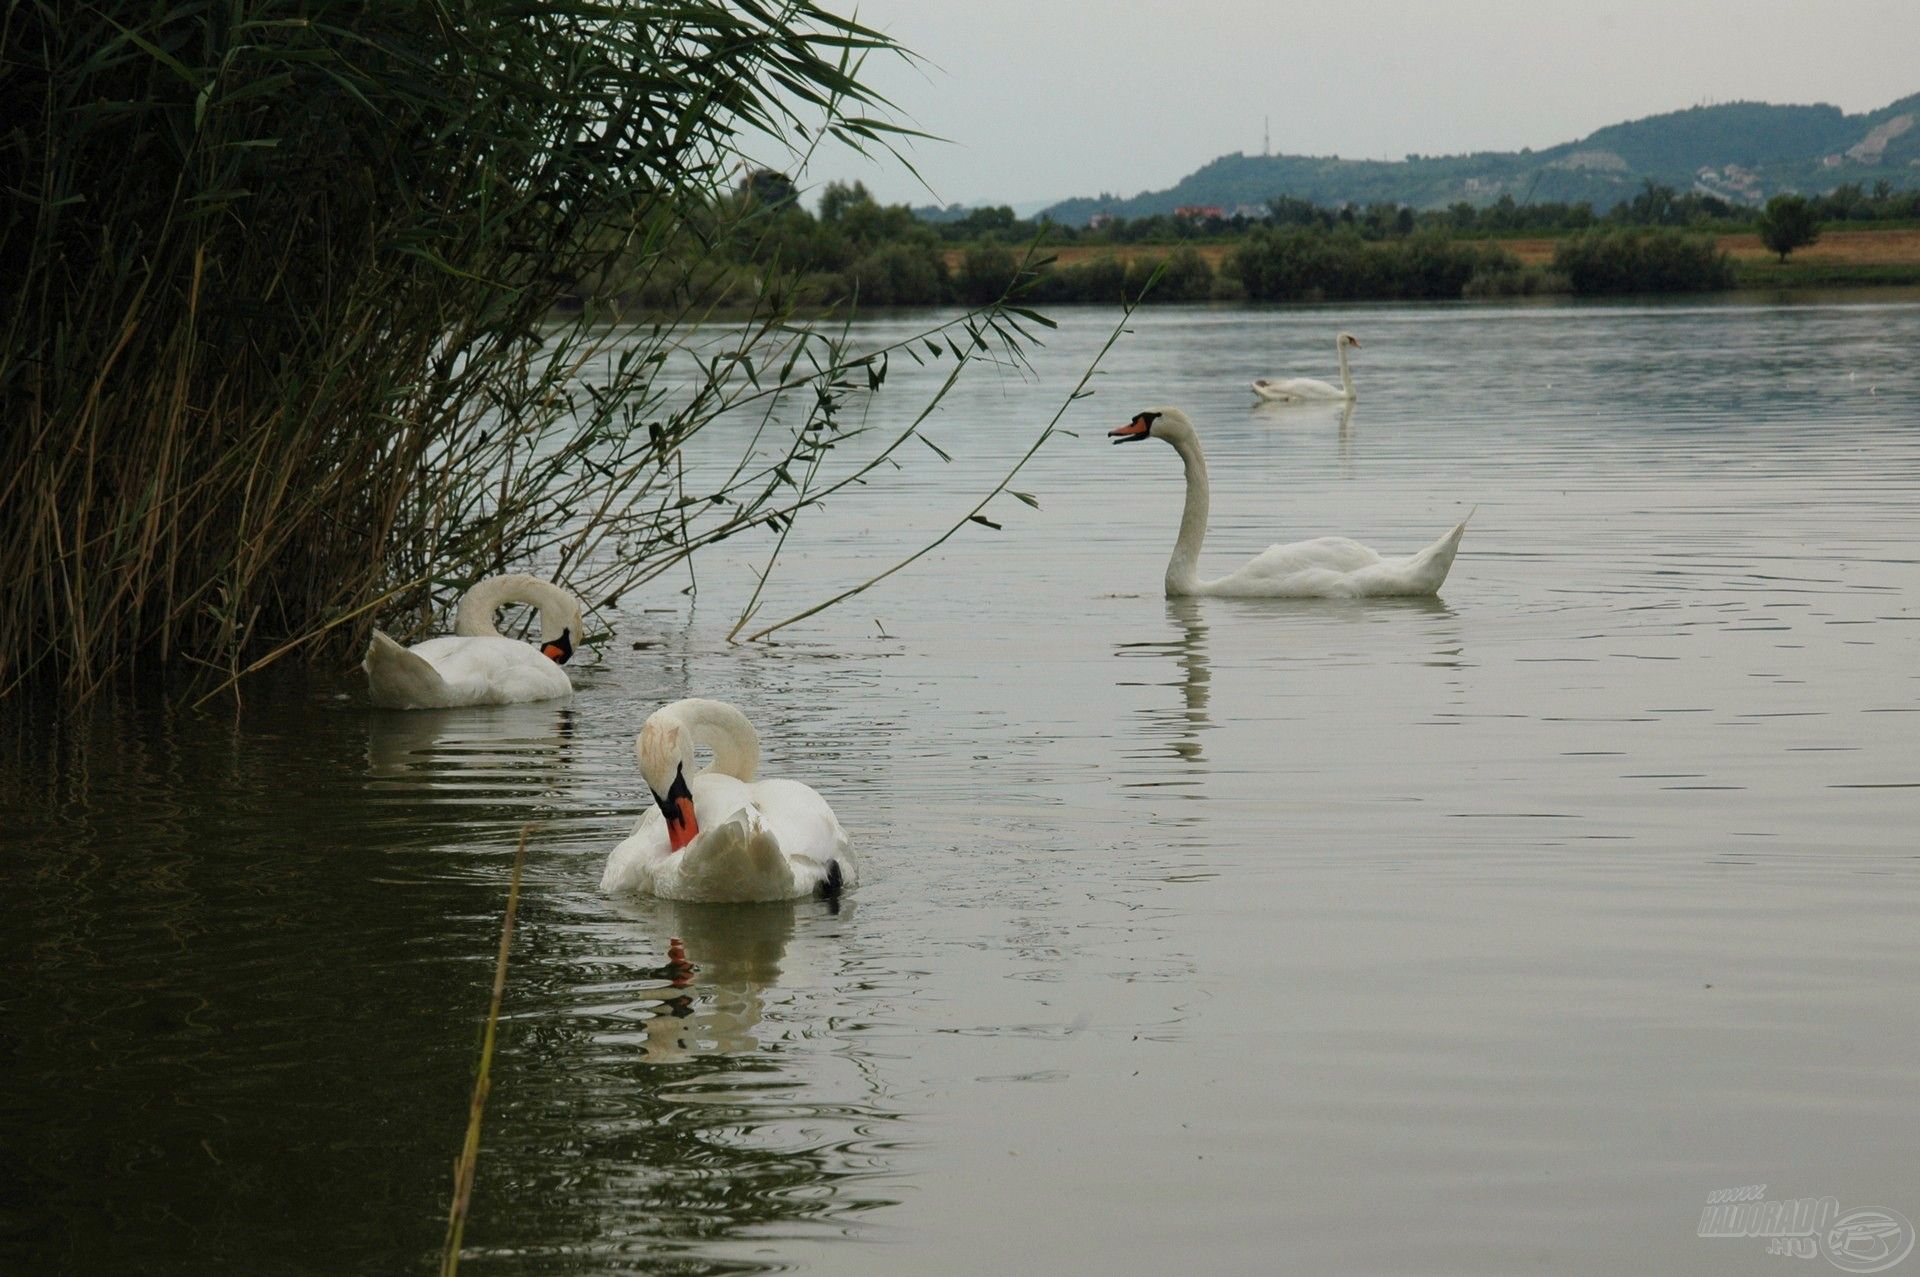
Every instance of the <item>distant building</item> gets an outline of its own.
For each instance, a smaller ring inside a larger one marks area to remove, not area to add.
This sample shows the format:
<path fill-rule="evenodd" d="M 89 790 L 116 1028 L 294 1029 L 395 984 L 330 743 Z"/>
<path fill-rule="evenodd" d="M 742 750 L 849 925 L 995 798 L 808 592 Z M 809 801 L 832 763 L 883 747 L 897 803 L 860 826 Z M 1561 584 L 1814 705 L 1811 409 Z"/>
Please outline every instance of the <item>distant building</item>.
<path fill-rule="evenodd" d="M 1177 207 L 1174 211 L 1174 216 L 1178 219 L 1190 221 L 1199 221 L 1211 219 L 1224 219 L 1225 213 L 1221 206 L 1213 205 L 1187 205 Z"/>
<path fill-rule="evenodd" d="M 1114 222 L 1115 216 L 1109 211 L 1102 210 L 1091 214 L 1087 224 L 1089 229 L 1097 230 L 1107 226 Z"/>

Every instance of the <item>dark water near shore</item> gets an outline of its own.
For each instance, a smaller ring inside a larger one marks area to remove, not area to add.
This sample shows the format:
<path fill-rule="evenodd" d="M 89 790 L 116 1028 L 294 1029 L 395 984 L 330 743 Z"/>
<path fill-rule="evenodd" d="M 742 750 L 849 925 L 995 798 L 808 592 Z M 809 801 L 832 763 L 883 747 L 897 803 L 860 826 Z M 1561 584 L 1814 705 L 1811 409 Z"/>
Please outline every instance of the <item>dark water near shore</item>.
<path fill-rule="evenodd" d="M 195 715 L 133 697 L 72 719 L 20 702 L 3 708 L 6 1071 L 0 1253 L 10 1271 L 425 1271 L 437 1253 L 517 829 L 536 823 L 464 1266 L 471 1272 L 1752 1272 L 1766 1242 L 1695 1236 L 1707 1193 L 1738 1186 L 1920 1213 L 1920 305 L 1831 305 L 1146 311 L 1016 487 L 1035 493 L 868 595 L 754 648 L 723 643 L 765 548 L 729 542 L 701 563 L 697 602 L 668 585 L 627 600 L 617 643 L 580 663 L 570 704 L 411 714 L 370 712 L 350 671 L 258 685 L 240 711 Z M 641 810 L 630 740 L 651 707 L 689 693 L 736 701 L 760 724 L 768 769 L 827 793 L 865 858 L 863 885 L 840 907 L 697 908 L 600 897 L 601 864 Z M 1051 417 L 1110 321 L 1075 311 L 1026 375 L 987 373 L 956 392 L 908 469 L 805 520 L 772 579 L 770 618 L 883 568 L 958 517 Z M 1110 449 L 1104 430 L 1160 403 L 1182 405 L 1203 430 L 1215 486 L 1209 574 L 1273 541 L 1340 532 L 1393 552 L 1419 546 L 1479 506 L 1439 602 L 1167 602 L 1158 591 L 1180 506 L 1179 462 L 1157 443 Z M 1358 333 L 1356 409 L 1251 407 L 1245 380 L 1262 374 L 1332 377 L 1335 327 Z M 872 420 L 897 426 L 935 374 L 899 367 Z"/>

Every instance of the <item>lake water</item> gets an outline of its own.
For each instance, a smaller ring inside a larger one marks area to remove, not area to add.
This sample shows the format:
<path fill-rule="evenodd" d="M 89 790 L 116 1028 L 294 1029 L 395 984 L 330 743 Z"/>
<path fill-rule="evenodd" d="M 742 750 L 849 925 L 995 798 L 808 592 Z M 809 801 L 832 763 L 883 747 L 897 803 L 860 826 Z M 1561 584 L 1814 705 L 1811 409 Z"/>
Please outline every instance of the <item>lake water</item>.
<path fill-rule="evenodd" d="M 352 670 L 258 683 L 241 711 L 197 715 L 136 698 L 69 721 L 16 701 L 6 716 L 6 1161 L 0 1232 L 13 1271 L 421 1272 L 437 1255 L 517 829 L 535 825 L 463 1270 L 478 1273 L 1755 1272 L 1767 1242 L 1697 1236 L 1709 1193 L 1739 1186 L 1920 1215 L 1920 304 L 1845 304 L 1211 309 L 1144 312 L 1016 486 L 1033 493 L 868 595 L 751 648 L 724 643 L 765 545 L 730 541 L 701 560 L 697 601 L 666 580 L 626 600 L 616 643 L 576 663 L 572 703 L 439 713 L 370 712 Z M 601 897 L 600 868 L 646 801 L 630 741 L 651 708 L 690 693 L 736 701 L 760 725 L 768 767 L 828 794 L 864 858 L 863 885 L 840 906 L 687 907 Z M 769 585 L 769 619 L 864 578 L 958 519 L 1042 427 L 1109 330 L 1111 314 L 1075 311 L 1027 371 L 966 382 L 929 427 L 953 464 L 913 445 L 904 471 L 803 521 Z M 1112 449 L 1103 432 L 1158 404 L 1183 406 L 1202 429 L 1215 483 L 1210 574 L 1272 542 L 1334 532 L 1406 552 L 1478 507 L 1441 601 L 1167 602 L 1159 588 L 1182 497 L 1178 459 L 1157 442 Z M 1332 377 L 1335 328 L 1356 332 L 1357 409 L 1251 407 L 1245 380 L 1265 373 Z M 872 421 L 897 425 L 934 374 L 897 365 Z M 857 330 L 877 342 L 915 326 L 892 319 Z"/>

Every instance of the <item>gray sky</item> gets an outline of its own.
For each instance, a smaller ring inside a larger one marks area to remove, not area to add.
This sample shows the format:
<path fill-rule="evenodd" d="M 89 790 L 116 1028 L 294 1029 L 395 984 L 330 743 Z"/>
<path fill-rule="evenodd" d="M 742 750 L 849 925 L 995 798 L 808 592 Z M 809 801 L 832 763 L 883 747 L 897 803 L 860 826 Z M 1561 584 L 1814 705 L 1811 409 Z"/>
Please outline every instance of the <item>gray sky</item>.
<path fill-rule="evenodd" d="M 923 67 L 870 64 L 869 80 L 901 108 L 901 120 L 949 141 L 915 145 L 911 158 L 941 201 L 1015 203 L 1162 188 L 1221 153 L 1261 150 L 1262 116 L 1271 116 L 1273 151 L 1374 158 L 1550 146 L 1612 123 L 1711 101 L 1827 102 L 1858 113 L 1920 90 L 1920 0 L 1533 0 L 1387 1 L 1305 5 L 1248 0 L 858 0 L 858 16 L 923 56 Z M 929 194 L 901 167 L 842 153 L 819 155 L 805 177 L 809 186 L 858 177 L 885 202 L 930 203 Z M 827 0 L 846 13 L 856 0 Z"/>

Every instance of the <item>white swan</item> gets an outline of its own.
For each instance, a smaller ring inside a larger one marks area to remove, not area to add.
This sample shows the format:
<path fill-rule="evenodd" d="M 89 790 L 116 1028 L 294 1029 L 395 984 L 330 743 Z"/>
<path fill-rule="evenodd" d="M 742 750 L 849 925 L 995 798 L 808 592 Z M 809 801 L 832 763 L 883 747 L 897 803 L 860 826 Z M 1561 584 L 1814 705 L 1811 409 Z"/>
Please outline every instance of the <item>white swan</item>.
<path fill-rule="evenodd" d="M 640 769 L 656 801 L 633 831 L 610 855 L 600 886 L 605 893 L 640 892 L 680 901 L 743 902 L 794 899 L 816 894 L 831 898 L 856 884 L 858 867 L 847 836 L 822 796 L 802 783 L 780 779 L 755 781 L 759 755 L 758 734 L 737 707 L 697 697 L 674 702 L 649 715 L 635 743 Z M 694 749 L 701 744 L 713 749 L 713 764 L 694 773 Z"/>
<path fill-rule="evenodd" d="M 1191 421 L 1179 410 L 1171 407 L 1139 412 L 1127 425 L 1108 432 L 1117 444 L 1152 437 L 1165 440 L 1180 454 L 1185 466 L 1187 492 L 1178 538 L 1166 572 L 1165 585 L 1167 596 L 1294 597 L 1334 598 L 1435 595 L 1448 574 L 1466 524 L 1464 520 L 1430 546 L 1405 558 L 1384 558 L 1369 548 L 1340 536 L 1270 547 L 1227 577 L 1201 581 L 1196 570 L 1209 516 L 1209 482 L 1198 435 Z"/>
<path fill-rule="evenodd" d="M 370 699 L 376 707 L 409 709 L 508 704 L 567 696 L 574 690 L 563 667 L 582 632 L 581 605 L 570 594 L 549 582 L 531 576 L 514 574 L 487 578 L 468 590 L 458 605 L 454 635 L 428 639 L 408 649 L 376 629 L 362 663 L 369 680 Z M 500 635 L 493 622 L 496 611 L 506 603 L 521 603 L 538 608 L 542 638 L 539 647 Z"/>
<path fill-rule="evenodd" d="M 1343 331 L 1336 335 L 1336 347 L 1341 377 L 1340 388 L 1314 378 L 1259 378 L 1250 383 L 1254 393 L 1263 400 L 1274 401 L 1315 400 L 1355 400 L 1356 392 L 1348 364 L 1347 351 L 1349 346 L 1358 348 L 1360 343 L 1351 333 Z"/>

